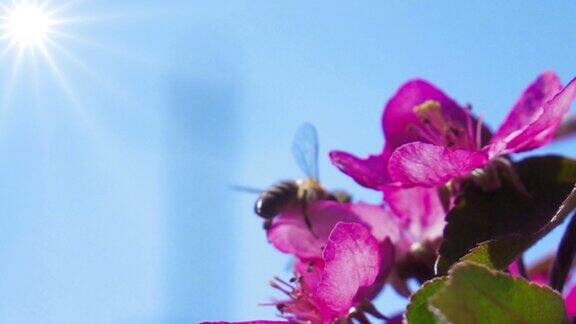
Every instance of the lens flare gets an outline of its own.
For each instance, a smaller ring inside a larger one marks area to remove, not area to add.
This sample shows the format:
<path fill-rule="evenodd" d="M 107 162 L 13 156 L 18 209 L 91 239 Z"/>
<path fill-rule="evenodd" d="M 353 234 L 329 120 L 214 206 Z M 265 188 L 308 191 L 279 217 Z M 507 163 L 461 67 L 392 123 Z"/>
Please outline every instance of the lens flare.
<path fill-rule="evenodd" d="M 15 42 L 31 46 L 39 45 L 45 40 L 46 36 L 50 29 L 51 22 L 50 17 L 36 7 L 27 5 L 19 7 L 7 17 L 6 22 L 8 36 Z"/>
<path fill-rule="evenodd" d="M 54 24 L 54 21 L 46 9 L 38 4 L 23 2 L 13 3 L 12 7 L 8 8 L 3 8 L 4 12 L 1 18 L 0 31 L 3 39 L 8 39 L 11 44 L 23 47 L 42 47 L 48 38 Z"/>
<path fill-rule="evenodd" d="M 68 23 L 70 18 L 63 19 L 61 15 L 64 10 L 69 7 L 69 2 L 60 3 L 56 7 L 51 0 L 13 0 L 0 3 L 0 61 L 3 67 L 0 81 L 3 92 L 0 96 L 0 111 L 7 109 L 11 102 L 12 94 L 21 81 L 25 81 L 26 87 L 30 87 L 30 83 L 34 82 L 34 90 L 38 85 L 39 76 L 38 71 L 47 67 L 55 78 L 56 83 L 68 93 L 69 85 L 57 62 L 54 51 L 66 51 L 59 41 L 68 34 L 61 30 L 63 24 Z"/>

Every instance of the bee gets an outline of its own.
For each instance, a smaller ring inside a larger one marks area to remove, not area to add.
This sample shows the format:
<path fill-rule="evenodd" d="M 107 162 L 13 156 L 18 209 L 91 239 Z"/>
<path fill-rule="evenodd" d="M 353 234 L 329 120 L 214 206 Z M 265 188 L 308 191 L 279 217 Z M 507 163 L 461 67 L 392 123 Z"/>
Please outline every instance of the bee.
<path fill-rule="evenodd" d="M 308 123 L 304 123 L 298 129 L 292 143 L 292 154 L 299 167 L 306 177 L 302 179 L 292 180 L 283 180 L 261 192 L 255 204 L 254 209 L 255 213 L 265 220 L 264 227 L 267 230 L 271 225 L 272 219 L 279 214 L 291 208 L 300 208 L 306 225 L 312 231 L 312 226 L 307 209 L 310 203 L 321 200 L 330 200 L 342 202 L 351 202 L 351 196 L 347 193 L 343 191 L 336 191 L 330 192 L 323 188 L 319 181 L 318 162 L 318 157 L 319 149 L 317 132 L 315 127 Z"/>

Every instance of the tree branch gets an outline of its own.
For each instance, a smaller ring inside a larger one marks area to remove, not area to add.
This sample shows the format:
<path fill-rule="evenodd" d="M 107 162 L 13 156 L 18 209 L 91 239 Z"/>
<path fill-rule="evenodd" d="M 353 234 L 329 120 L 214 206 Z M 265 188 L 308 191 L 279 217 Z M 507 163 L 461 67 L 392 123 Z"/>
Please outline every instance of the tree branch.
<path fill-rule="evenodd" d="M 550 278 L 549 282 L 550 286 L 561 293 L 576 254 L 576 217 L 573 215 L 560 243 L 552 269 L 550 274 Z"/>

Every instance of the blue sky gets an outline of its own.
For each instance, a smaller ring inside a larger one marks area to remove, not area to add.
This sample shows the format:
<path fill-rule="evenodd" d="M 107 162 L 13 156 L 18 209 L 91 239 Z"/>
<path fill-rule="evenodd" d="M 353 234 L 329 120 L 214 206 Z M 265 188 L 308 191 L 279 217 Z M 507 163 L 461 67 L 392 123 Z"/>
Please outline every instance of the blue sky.
<path fill-rule="evenodd" d="M 401 83 L 416 76 L 432 80 L 461 103 L 469 103 L 489 124 L 496 126 L 520 92 L 543 69 L 555 69 L 566 83 L 576 75 L 576 3 L 570 2 L 511 1 L 497 5 L 478 0 L 463 3 L 387 1 L 312 3 L 305 1 L 211 1 L 87 0 L 73 2 L 57 14 L 77 18 L 57 28 L 72 37 L 57 36 L 49 50 L 57 69 L 51 68 L 44 59 L 25 54 L 18 70 L 14 70 L 16 55 L 11 52 L 1 58 L 0 71 L 0 176 L 4 184 L 0 189 L 3 213 L 0 219 L 0 257 L 3 265 L 0 280 L 0 322 L 23 323 L 189 323 L 204 319 L 274 318 L 274 308 L 257 306 L 275 295 L 266 282 L 275 274 L 285 274 L 289 260 L 267 245 L 258 219 L 251 213 L 255 197 L 228 190 L 230 184 L 266 187 L 276 180 L 301 176 L 290 154 L 291 139 L 298 125 L 306 120 L 318 126 L 321 148 L 320 173 L 326 186 L 347 189 L 360 199 L 377 202 L 379 195 L 360 188 L 330 165 L 325 153 L 332 149 L 345 149 L 362 155 L 378 151 L 383 146 L 379 120 L 382 105 Z M 388 291 L 378 302 L 388 314 L 402 307 L 402 300 Z M 575 143 L 566 143 L 545 150 L 573 154 Z M 535 254 L 544 252 L 552 239 L 540 245 Z M 54 8 L 68 2 L 52 0 Z"/>

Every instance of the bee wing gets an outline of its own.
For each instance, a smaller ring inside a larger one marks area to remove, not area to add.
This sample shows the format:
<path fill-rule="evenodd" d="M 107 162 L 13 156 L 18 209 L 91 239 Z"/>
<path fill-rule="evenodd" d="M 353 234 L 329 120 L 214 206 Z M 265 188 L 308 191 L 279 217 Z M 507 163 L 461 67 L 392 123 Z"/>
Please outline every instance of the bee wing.
<path fill-rule="evenodd" d="M 295 135 L 292 145 L 292 153 L 298 165 L 305 175 L 315 179 L 319 179 L 318 162 L 318 153 L 319 149 L 317 132 L 315 127 L 309 123 L 303 123 L 298 129 Z"/>

